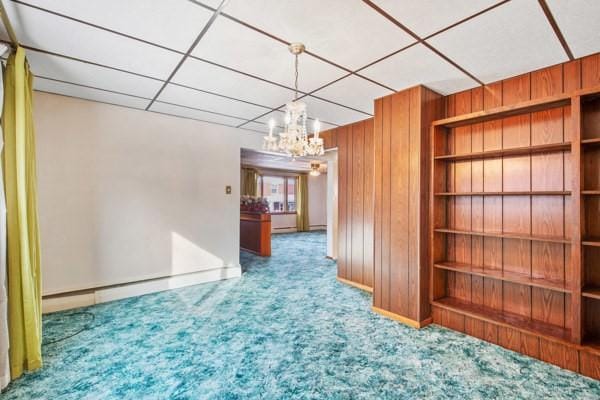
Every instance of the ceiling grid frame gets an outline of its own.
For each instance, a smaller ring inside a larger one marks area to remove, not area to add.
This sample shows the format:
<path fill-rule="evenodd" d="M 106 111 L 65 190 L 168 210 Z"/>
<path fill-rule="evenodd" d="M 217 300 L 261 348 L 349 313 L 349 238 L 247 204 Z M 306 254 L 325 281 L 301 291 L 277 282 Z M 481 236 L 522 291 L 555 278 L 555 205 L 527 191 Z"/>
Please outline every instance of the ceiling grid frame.
<path fill-rule="evenodd" d="M 49 51 L 28 46 L 21 46 L 27 49 L 40 52 L 52 56 L 60 57 L 77 62 L 81 62 L 100 67 L 157 81 L 163 83 L 161 89 L 151 101 L 148 108 L 155 102 L 169 104 L 179 107 L 221 115 L 245 121 L 237 128 L 243 128 L 246 123 L 253 122 L 269 113 L 280 110 L 284 105 L 274 108 L 237 98 L 177 83 L 169 82 L 186 58 L 192 58 L 202 62 L 206 62 L 225 69 L 284 88 L 291 89 L 284 85 L 250 74 L 192 55 L 193 45 L 186 53 L 169 47 L 89 22 L 31 4 L 21 0 L 11 0 L 11 2 L 36 9 L 45 12 L 118 35 L 182 55 L 184 56 L 170 76 L 165 80 L 128 70 Z M 484 83 L 432 46 L 427 40 L 491 10 L 501 6 L 512 0 L 506 0 L 500 1 L 478 12 L 468 16 L 424 37 L 419 36 L 400 22 L 369 0 L 362 0 L 362 2 L 379 12 L 384 17 L 414 38 L 414 42 L 359 68 L 352 70 L 309 51 L 307 53 L 323 62 L 330 64 L 348 73 L 309 92 L 301 92 L 300 99 L 308 96 L 370 116 L 373 115 L 363 111 L 313 94 L 353 75 L 386 89 L 393 91 L 395 90 L 361 74 L 359 72 L 388 58 L 404 51 L 418 44 L 423 44 L 438 56 L 476 81 L 480 86 Z M 242 118 L 231 115 L 210 111 L 175 103 L 161 102 L 158 98 L 161 92 L 169 84 L 201 92 L 265 108 L 266 112 L 252 119 Z M 545 0 L 537 0 L 558 40 L 569 58 L 574 59 L 569 46 L 550 10 Z M 228 18 L 237 23 L 254 30 L 283 44 L 290 44 L 286 41 L 223 12 L 213 15 L 199 36 L 203 35 L 208 29 L 211 23 L 220 16 Z M 140 99 L 148 99 L 142 96 L 97 87 L 44 76 L 39 78 L 53 81 Z M 213 11 L 222 10 L 228 0 L 222 2 L 218 9 L 214 8 L 195 0 L 185 0 L 197 5 Z M 199 41 L 200 37 L 195 41 L 194 46 Z M 337 124 L 327 122 L 332 125 Z"/>

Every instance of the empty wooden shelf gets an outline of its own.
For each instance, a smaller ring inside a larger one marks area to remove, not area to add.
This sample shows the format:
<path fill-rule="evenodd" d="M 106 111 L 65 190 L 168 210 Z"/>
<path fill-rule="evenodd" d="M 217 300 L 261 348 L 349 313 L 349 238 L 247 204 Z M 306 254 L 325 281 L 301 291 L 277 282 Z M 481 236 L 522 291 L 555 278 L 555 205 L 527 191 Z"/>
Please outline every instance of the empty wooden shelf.
<path fill-rule="evenodd" d="M 559 326 L 531 319 L 518 314 L 503 311 L 449 297 L 445 297 L 433 301 L 434 305 L 454 312 L 497 324 L 497 325 L 511 327 L 524 332 L 531 333 L 564 341 L 570 340 L 570 330 Z"/>
<path fill-rule="evenodd" d="M 562 195 L 571 195 L 571 191 L 510 191 L 512 192 L 505 191 L 500 192 L 443 192 L 435 193 L 435 196 L 510 196 L 529 195 L 533 196 Z"/>
<path fill-rule="evenodd" d="M 487 237 L 500 238 L 524 240 L 538 241 L 556 243 L 570 244 L 571 240 L 567 238 L 562 237 L 548 236 L 540 236 L 530 235 L 515 233 L 493 232 L 465 231 L 466 230 L 447 229 L 440 228 L 433 230 L 438 233 L 443 233 L 463 235 Z"/>
<path fill-rule="evenodd" d="M 586 246 L 591 246 L 600 247 L 600 237 L 590 237 L 582 239 L 582 244 Z"/>
<path fill-rule="evenodd" d="M 467 153 L 440 155 L 435 156 L 435 160 L 443 160 L 454 161 L 474 159 L 496 158 L 506 156 L 514 156 L 529 155 L 533 154 L 563 151 L 569 151 L 571 148 L 571 143 L 567 142 L 563 142 L 559 143 L 554 143 L 539 145 L 519 147 L 501 149 Z"/>
<path fill-rule="evenodd" d="M 547 279 L 532 277 L 525 274 L 507 271 L 493 269 L 489 267 L 476 266 L 464 263 L 452 262 L 449 261 L 445 262 L 438 262 L 434 264 L 434 268 L 458 272 L 466 274 L 484 277 L 520 284 L 547 289 L 568 293 L 570 291 L 565 282 L 563 281 Z"/>
<path fill-rule="evenodd" d="M 585 287 L 582 292 L 582 296 L 589 298 L 600 300 L 600 287 Z"/>
<path fill-rule="evenodd" d="M 586 139 L 582 139 L 581 141 L 581 144 L 585 146 L 599 146 L 600 144 L 600 137 L 596 138 Z"/>

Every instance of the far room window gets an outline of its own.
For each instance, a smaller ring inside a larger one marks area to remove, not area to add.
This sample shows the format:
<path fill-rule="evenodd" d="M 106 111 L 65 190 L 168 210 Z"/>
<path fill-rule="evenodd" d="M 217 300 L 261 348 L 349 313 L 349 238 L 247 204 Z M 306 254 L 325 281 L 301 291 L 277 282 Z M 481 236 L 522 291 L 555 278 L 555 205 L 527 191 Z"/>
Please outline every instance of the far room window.
<path fill-rule="evenodd" d="M 287 211 L 290 212 L 296 212 L 296 179 L 294 178 L 286 178 L 287 184 L 286 183 L 287 191 Z"/>
<path fill-rule="evenodd" d="M 290 176 L 269 176 L 265 175 L 260 177 L 259 181 L 259 185 L 261 196 L 267 199 L 271 213 L 296 213 L 296 177 Z"/>

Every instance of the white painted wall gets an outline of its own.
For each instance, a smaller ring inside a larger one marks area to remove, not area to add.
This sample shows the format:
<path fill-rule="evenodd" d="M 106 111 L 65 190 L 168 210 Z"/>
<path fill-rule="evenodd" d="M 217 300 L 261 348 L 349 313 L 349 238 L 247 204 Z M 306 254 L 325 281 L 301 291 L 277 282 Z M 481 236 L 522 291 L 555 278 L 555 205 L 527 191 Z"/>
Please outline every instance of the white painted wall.
<path fill-rule="evenodd" d="M 259 148 L 262 135 L 226 127 L 50 94 L 36 92 L 34 98 L 34 114 L 37 137 L 39 208 L 42 255 L 43 295 L 228 267 L 239 268 L 239 181 L 240 147 Z M 232 195 L 225 195 L 225 185 L 232 185 Z"/>
<path fill-rule="evenodd" d="M 272 214 L 271 219 L 271 232 L 276 233 L 295 232 L 297 224 L 296 221 L 296 214 Z"/>

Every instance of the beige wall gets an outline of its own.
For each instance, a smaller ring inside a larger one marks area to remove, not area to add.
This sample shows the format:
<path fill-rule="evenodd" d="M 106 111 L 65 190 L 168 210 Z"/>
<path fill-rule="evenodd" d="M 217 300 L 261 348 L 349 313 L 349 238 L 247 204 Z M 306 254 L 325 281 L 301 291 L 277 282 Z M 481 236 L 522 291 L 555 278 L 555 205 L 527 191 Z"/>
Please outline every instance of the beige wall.
<path fill-rule="evenodd" d="M 316 177 L 312 176 L 308 176 L 308 189 L 309 197 L 308 201 L 309 211 L 309 224 L 312 229 L 318 228 L 325 229 L 327 225 L 327 174 L 322 174 Z"/>
<path fill-rule="evenodd" d="M 240 147 L 259 148 L 262 136 L 247 131 L 61 96 L 35 92 L 34 113 L 37 134 L 39 203 L 42 255 L 43 293 L 50 294 L 224 267 L 239 267 L 239 181 Z M 232 195 L 225 195 L 225 185 L 232 185 Z"/>

